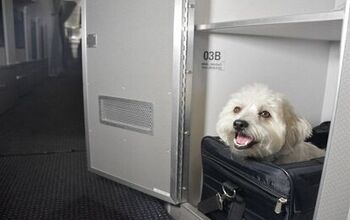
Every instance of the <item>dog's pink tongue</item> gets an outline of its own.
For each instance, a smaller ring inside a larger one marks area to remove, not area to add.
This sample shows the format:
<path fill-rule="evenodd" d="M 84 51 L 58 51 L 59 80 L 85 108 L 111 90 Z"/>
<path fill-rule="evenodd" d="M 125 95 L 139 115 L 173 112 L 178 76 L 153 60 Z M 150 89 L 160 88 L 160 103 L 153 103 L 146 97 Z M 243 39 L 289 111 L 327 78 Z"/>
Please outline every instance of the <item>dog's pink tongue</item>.
<path fill-rule="evenodd" d="M 252 137 L 240 134 L 238 134 L 236 138 L 236 142 L 241 145 L 246 145 L 253 141 L 253 138 Z"/>

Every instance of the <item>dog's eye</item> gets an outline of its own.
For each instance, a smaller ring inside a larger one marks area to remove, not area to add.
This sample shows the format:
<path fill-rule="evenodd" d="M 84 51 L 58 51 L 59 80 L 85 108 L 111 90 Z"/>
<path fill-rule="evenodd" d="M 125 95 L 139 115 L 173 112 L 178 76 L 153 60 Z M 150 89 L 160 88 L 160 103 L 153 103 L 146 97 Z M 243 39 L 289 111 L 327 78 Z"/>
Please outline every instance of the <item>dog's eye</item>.
<path fill-rule="evenodd" d="M 272 116 L 271 115 L 268 111 L 263 111 L 259 113 L 260 116 L 264 118 L 268 118 Z"/>
<path fill-rule="evenodd" d="M 233 109 L 234 114 L 235 113 L 239 113 L 241 110 L 241 108 L 237 106 Z"/>

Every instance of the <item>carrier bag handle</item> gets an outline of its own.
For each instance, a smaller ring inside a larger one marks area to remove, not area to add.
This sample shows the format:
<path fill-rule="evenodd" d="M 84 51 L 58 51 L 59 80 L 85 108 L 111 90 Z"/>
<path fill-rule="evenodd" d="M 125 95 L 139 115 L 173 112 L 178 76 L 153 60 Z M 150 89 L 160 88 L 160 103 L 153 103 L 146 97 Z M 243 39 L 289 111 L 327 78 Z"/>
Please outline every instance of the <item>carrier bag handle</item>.
<path fill-rule="evenodd" d="M 238 187 L 229 181 L 226 181 L 222 183 L 222 193 L 217 193 L 213 196 L 208 198 L 205 200 L 201 201 L 198 205 L 198 210 L 205 214 L 206 214 L 219 210 L 223 210 L 225 205 L 229 206 L 228 218 L 226 219 L 233 220 L 241 220 L 244 212 L 245 207 L 245 203 L 243 198 L 238 195 L 237 194 Z"/>

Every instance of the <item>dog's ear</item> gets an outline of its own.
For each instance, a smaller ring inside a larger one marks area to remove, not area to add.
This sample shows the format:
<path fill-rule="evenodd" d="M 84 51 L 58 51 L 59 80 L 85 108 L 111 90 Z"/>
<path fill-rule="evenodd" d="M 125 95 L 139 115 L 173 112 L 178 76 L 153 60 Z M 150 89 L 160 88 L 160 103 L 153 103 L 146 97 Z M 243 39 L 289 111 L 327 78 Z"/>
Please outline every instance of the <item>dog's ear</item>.
<path fill-rule="evenodd" d="M 284 106 L 284 117 L 286 124 L 286 129 L 285 146 L 289 147 L 293 147 L 294 146 L 298 143 L 303 142 L 306 138 L 310 136 L 312 131 L 311 126 L 306 120 L 298 116 L 295 112 L 293 108 L 290 104 L 286 102 Z"/>

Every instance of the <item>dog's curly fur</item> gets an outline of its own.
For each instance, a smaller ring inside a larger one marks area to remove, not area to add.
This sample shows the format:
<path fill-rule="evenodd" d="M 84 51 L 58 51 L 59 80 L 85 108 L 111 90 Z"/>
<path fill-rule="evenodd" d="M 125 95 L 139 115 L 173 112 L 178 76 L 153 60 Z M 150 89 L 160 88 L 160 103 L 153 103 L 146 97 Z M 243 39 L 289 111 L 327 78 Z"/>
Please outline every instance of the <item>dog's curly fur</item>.
<path fill-rule="evenodd" d="M 254 84 L 246 87 L 233 94 L 231 98 L 220 113 L 216 128 L 217 132 L 220 137 L 230 148 L 233 154 L 237 155 L 244 158 L 248 157 L 270 161 L 279 164 L 302 161 L 324 156 L 324 151 L 309 143 L 304 142 L 305 138 L 309 137 L 311 133 L 311 126 L 305 119 L 298 117 L 290 103 L 285 98 L 282 94 L 271 90 L 266 86 L 261 84 Z"/>

